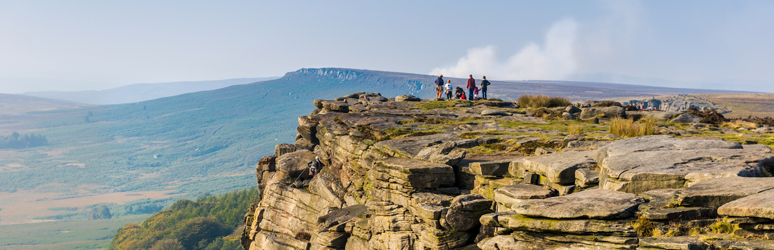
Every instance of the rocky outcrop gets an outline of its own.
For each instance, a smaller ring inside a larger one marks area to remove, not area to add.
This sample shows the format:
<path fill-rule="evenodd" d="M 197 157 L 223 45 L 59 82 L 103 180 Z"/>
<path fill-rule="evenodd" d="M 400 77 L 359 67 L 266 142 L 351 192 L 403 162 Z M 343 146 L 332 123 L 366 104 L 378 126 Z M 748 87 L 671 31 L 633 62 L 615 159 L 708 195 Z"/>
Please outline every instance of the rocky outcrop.
<path fill-rule="evenodd" d="M 664 135 L 660 136 L 647 136 L 618 140 L 600 149 L 595 158 L 597 162 L 601 163 L 600 188 L 635 193 L 641 193 L 650 190 L 672 188 L 683 188 L 704 179 L 738 176 L 747 177 L 763 177 L 765 172 L 774 162 L 774 155 L 759 148 L 743 146 L 739 143 L 719 140 L 681 140 Z"/>
<path fill-rule="evenodd" d="M 595 142 L 581 135 L 565 135 L 562 131 L 537 128 L 550 123 L 521 113 L 510 105 L 477 104 L 425 110 L 431 101 L 405 96 L 390 100 L 377 93 L 358 92 L 331 100 L 317 100 L 313 103 L 317 109 L 309 115 L 300 117 L 295 144 L 280 144 L 275 149 L 275 155 L 262 158 L 256 166 L 256 176 L 262 199 L 255 202 L 245 216 L 242 244 L 245 249 L 494 249 L 707 249 L 718 248 L 767 249 L 774 226 L 772 199 L 774 157 L 770 148 L 759 145 L 747 145 L 715 139 L 681 140 L 665 135 L 622 139 L 610 136 Z M 578 116 L 625 117 L 621 107 L 584 109 L 569 107 L 559 110 Z M 325 167 L 315 176 L 308 175 L 307 163 L 318 156 Z M 733 232 L 714 232 L 709 229 L 712 223 L 729 223 Z M 675 114 L 663 114 L 664 121 Z M 656 235 L 677 237 L 650 237 Z"/>
<path fill-rule="evenodd" d="M 580 115 L 580 119 L 587 119 L 596 117 L 611 118 L 625 118 L 626 114 L 625 110 L 621 107 L 617 106 L 612 106 L 610 107 L 597 107 L 583 108 Z"/>

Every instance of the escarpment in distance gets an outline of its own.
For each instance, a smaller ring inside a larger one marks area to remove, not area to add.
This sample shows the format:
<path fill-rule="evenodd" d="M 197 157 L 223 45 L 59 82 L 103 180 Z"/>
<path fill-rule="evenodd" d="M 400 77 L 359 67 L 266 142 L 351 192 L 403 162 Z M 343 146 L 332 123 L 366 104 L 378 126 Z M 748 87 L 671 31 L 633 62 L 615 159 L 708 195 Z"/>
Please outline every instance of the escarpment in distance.
<path fill-rule="evenodd" d="M 312 114 L 300 117 L 295 144 L 278 144 L 274 155 L 262 158 L 256 168 L 258 186 L 263 196 L 248 209 L 241 243 L 245 249 L 654 249 L 774 249 L 774 205 L 770 202 L 774 188 L 774 156 L 770 147 L 696 136 L 702 131 L 713 132 L 712 126 L 693 128 L 666 122 L 681 113 L 646 114 L 653 117 L 663 116 L 654 135 L 622 139 L 609 133 L 609 118 L 603 112 L 585 120 L 575 119 L 585 110 L 567 107 L 554 108 L 553 112 L 572 114 L 545 120 L 534 116 L 535 110 L 520 108 L 516 104 L 493 99 L 478 101 L 455 100 L 451 101 L 422 100 L 412 96 L 384 97 L 380 94 L 359 92 L 331 100 L 315 100 Z M 309 176 L 306 164 L 318 155 L 325 165 L 316 176 Z"/>

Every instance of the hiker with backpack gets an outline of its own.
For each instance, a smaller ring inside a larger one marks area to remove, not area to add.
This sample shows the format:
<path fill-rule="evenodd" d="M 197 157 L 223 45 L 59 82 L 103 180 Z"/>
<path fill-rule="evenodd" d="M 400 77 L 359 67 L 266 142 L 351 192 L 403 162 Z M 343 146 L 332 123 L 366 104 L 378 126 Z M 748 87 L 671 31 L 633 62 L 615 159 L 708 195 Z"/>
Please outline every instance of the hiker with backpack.
<path fill-rule="evenodd" d="M 481 87 L 480 89 L 482 93 L 482 97 L 485 101 L 487 98 L 487 87 L 492 84 L 486 79 L 486 76 L 482 76 L 483 80 L 481 82 Z"/>
<path fill-rule="evenodd" d="M 441 99 L 442 97 L 442 86 L 444 85 L 444 81 L 443 76 L 441 73 L 440 76 L 435 80 L 437 96 L 436 95 L 436 99 Z"/>
<path fill-rule="evenodd" d="M 468 89 L 468 94 L 469 100 L 473 100 L 474 90 L 476 87 L 475 81 L 473 78 L 472 73 L 469 77 L 468 81 L 467 79 L 467 84 L 466 88 Z"/>
<path fill-rule="evenodd" d="M 450 80 L 447 80 L 447 82 L 444 87 L 445 92 L 446 94 L 446 98 L 447 100 L 451 100 L 452 99 L 453 89 L 452 84 L 451 86 Z"/>

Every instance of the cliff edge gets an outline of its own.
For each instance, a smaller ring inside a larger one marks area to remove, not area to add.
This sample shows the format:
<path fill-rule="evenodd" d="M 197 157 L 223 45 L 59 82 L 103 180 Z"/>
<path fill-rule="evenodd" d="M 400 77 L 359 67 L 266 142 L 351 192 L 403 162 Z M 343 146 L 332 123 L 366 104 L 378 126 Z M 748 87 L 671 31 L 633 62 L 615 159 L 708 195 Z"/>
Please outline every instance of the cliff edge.
<path fill-rule="evenodd" d="M 262 158 L 256 168 L 261 199 L 252 204 L 245 216 L 242 244 L 245 249 L 651 249 L 774 249 L 774 156 L 770 147 L 696 136 L 692 131 L 713 131 L 707 126 L 686 128 L 667 122 L 680 113 L 649 113 L 650 119 L 661 119 L 655 135 L 621 139 L 608 133 L 609 117 L 627 114 L 622 110 L 613 112 L 563 107 L 549 110 L 563 115 L 550 120 L 544 120 L 513 103 L 496 100 L 471 101 L 461 100 L 446 101 L 424 100 L 411 96 L 385 97 L 378 93 L 359 92 L 331 100 L 315 100 L 312 114 L 300 117 L 295 144 L 277 144 L 274 155 Z M 306 164 L 318 155 L 325 166 L 316 176 L 310 176 Z M 588 113 L 591 119 L 577 120 L 582 113 Z"/>

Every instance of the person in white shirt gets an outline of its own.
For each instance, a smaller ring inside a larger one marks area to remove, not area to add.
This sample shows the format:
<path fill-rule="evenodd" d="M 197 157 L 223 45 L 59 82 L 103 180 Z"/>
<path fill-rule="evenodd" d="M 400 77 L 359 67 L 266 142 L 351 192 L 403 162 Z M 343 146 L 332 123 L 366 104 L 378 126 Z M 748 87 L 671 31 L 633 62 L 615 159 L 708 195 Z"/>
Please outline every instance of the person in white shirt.
<path fill-rule="evenodd" d="M 452 98 L 453 87 L 452 86 L 449 79 L 447 82 L 444 87 L 445 88 L 446 96 L 447 100 L 451 100 Z"/>

